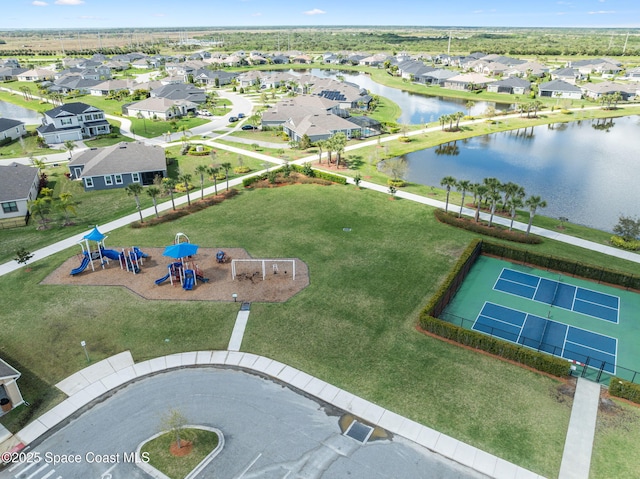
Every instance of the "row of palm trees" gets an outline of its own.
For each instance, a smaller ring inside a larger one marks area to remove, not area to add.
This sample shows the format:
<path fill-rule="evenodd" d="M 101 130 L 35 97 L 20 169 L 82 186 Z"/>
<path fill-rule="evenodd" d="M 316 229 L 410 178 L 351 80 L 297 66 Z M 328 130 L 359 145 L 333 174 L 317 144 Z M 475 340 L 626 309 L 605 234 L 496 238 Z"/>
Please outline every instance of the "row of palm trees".
<path fill-rule="evenodd" d="M 348 140 L 344 132 L 337 132 L 328 139 L 315 142 L 315 146 L 318 147 L 319 159 L 319 163 L 321 163 L 323 151 L 328 152 L 328 163 L 330 164 L 332 160 L 332 153 L 336 153 L 336 166 L 338 168 Z"/>
<path fill-rule="evenodd" d="M 445 130 L 445 125 L 449 122 L 449 126 L 446 131 L 457 131 L 459 128 L 459 121 L 465 117 L 465 112 L 459 111 L 454 113 L 440 116 L 439 121 L 442 130 Z M 455 129 L 453 127 L 453 122 L 456 122 Z"/>
<path fill-rule="evenodd" d="M 457 180 L 451 176 L 445 176 L 440 183 L 446 190 L 445 212 L 448 212 L 449 199 L 451 188 L 455 187 L 462 197 L 458 217 L 461 217 L 467 193 L 473 193 L 473 202 L 475 206 L 475 222 L 479 222 L 480 209 L 482 203 L 490 207 L 489 227 L 493 226 L 493 219 L 498 205 L 502 202 L 501 211 L 508 211 L 511 219 L 509 230 L 512 230 L 517 209 L 526 206 L 529 210 L 529 222 L 525 235 L 529 235 L 533 219 L 538 208 L 544 208 L 548 204 L 538 196 L 532 195 L 525 199 L 525 188 L 513 182 L 501 183 L 496 177 L 484 178 L 482 183 L 473 183 L 468 180 Z"/>
<path fill-rule="evenodd" d="M 71 214 L 76 214 L 75 206 L 76 202 L 74 201 L 71 193 L 67 192 L 61 193 L 58 198 L 53 198 L 53 190 L 45 187 L 41 189 L 38 197 L 33 200 L 29 200 L 27 204 L 30 214 L 39 218 L 42 229 L 47 229 L 48 215 L 54 210 L 60 211 L 65 217 L 64 225 L 71 225 L 70 218 Z"/>

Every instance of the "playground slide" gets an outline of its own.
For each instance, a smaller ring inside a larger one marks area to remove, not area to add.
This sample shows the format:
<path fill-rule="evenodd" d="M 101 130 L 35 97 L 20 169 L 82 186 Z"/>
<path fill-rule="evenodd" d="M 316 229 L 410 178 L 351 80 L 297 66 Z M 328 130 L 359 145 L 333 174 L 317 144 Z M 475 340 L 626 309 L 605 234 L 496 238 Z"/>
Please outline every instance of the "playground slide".
<path fill-rule="evenodd" d="M 139 258 L 149 258 L 149 255 L 143 252 L 137 247 L 133 247 L 133 251 L 137 256 Z"/>
<path fill-rule="evenodd" d="M 120 261 L 120 253 L 114 250 L 108 249 L 102 249 L 101 251 L 102 255 L 108 258 L 108 259 Z"/>
<path fill-rule="evenodd" d="M 163 277 L 156 280 L 155 279 L 155 284 L 158 285 L 162 284 L 164 281 L 168 280 L 171 274 L 170 272 L 163 276 Z"/>
<path fill-rule="evenodd" d="M 183 289 L 186 290 L 192 290 L 194 286 L 194 274 L 193 270 L 185 270 L 185 276 L 183 284 Z"/>
<path fill-rule="evenodd" d="M 90 258 L 88 254 L 85 254 L 83 258 L 82 263 L 77 268 L 73 269 L 70 273 L 72 275 L 76 275 L 84 271 L 89 264 L 90 262 Z"/>
<path fill-rule="evenodd" d="M 196 274 L 196 279 L 201 282 L 204 283 L 205 283 L 209 282 L 209 278 L 206 278 L 201 275 Z"/>

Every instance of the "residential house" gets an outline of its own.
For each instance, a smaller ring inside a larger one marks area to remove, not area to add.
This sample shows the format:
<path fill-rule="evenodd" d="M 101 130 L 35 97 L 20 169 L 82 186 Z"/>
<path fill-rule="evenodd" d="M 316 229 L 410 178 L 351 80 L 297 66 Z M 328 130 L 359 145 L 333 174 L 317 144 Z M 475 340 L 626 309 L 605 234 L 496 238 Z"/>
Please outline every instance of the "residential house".
<path fill-rule="evenodd" d="M 76 91 L 82 94 L 89 94 L 92 88 L 101 83 L 103 80 L 86 79 L 78 75 L 68 75 L 54 81 L 52 85 L 47 88 L 47 91 L 67 94 L 73 91 Z"/>
<path fill-rule="evenodd" d="M 217 70 L 216 71 L 205 68 L 196 70 L 193 73 L 193 78 L 194 82 L 214 86 L 222 86 L 230 84 L 237 77 L 236 73 L 227 71 Z"/>
<path fill-rule="evenodd" d="M 114 92 L 122 91 L 125 90 L 130 91 L 130 88 L 135 87 L 135 83 L 130 80 L 106 80 L 108 81 L 101 82 L 91 87 L 89 91 L 92 96 L 107 96 Z"/>
<path fill-rule="evenodd" d="M 7 67 L 0 67 L 0 81 L 6 81 L 17 80 L 18 76 L 23 73 L 29 71 L 23 68 L 6 66 Z"/>
<path fill-rule="evenodd" d="M 28 201 L 36 199 L 39 191 L 39 170 L 36 168 L 16 163 L 12 163 L 7 166 L 0 166 L 0 218 L 26 217 L 28 214 Z"/>
<path fill-rule="evenodd" d="M 263 75 L 266 73 L 255 70 L 246 72 L 242 73 L 237 76 L 238 84 L 240 87 L 245 88 L 259 84 Z"/>
<path fill-rule="evenodd" d="M 140 115 L 145 118 L 154 119 L 169 120 L 180 117 L 185 116 L 190 112 L 196 113 L 199 104 L 186 100 L 179 99 L 175 100 L 166 98 L 152 97 L 123 106 L 123 113 L 125 116 L 136 117 Z"/>
<path fill-rule="evenodd" d="M 206 101 L 206 93 L 203 89 L 199 88 L 192 84 L 184 83 L 173 83 L 175 84 L 170 84 L 151 90 L 151 98 L 163 98 L 173 100 L 184 100 L 198 104 L 204 104 Z"/>
<path fill-rule="evenodd" d="M 83 181 L 85 191 L 123 188 L 133 183 L 138 183 L 144 185 L 152 185 L 156 176 L 163 177 L 167 175 L 166 159 L 164 149 L 158 146 L 148 146 L 140 142 L 124 142 L 105 148 L 92 148 L 81 153 L 68 163 L 71 179 Z"/>
<path fill-rule="evenodd" d="M 383 65 L 386 61 L 392 58 L 383 53 L 378 53 L 364 58 L 359 61 L 359 65 L 364 66 L 378 66 Z"/>
<path fill-rule="evenodd" d="M 607 59 L 586 59 L 588 60 L 569 61 L 567 66 L 578 70 L 584 76 L 594 73 L 601 74 L 603 78 L 610 78 L 618 74 L 622 71 L 621 64 L 615 60 Z"/>
<path fill-rule="evenodd" d="M 303 54 L 291 57 L 291 63 L 302 64 L 310 64 L 313 62 L 313 58 L 309 55 Z"/>
<path fill-rule="evenodd" d="M 0 404 L 3 404 L 2 411 L 0 414 L 4 413 L 24 403 L 23 398 L 17 384 L 17 381 L 21 375 L 18 371 L 0 358 Z M 4 404 L 8 398 L 8 402 L 5 406 Z"/>
<path fill-rule="evenodd" d="M 41 69 L 32 69 L 21 73 L 17 75 L 18 81 L 33 82 L 53 79 L 55 73 L 51 70 Z"/>
<path fill-rule="evenodd" d="M 490 83 L 495 80 L 489 78 L 482 74 L 476 73 L 469 73 L 467 74 L 462 74 L 451 77 L 444 81 L 443 86 L 445 88 L 457 90 L 467 90 L 484 89 Z"/>
<path fill-rule="evenodd" d="M 587 97 L 598 100 L 604 95 L 611 94 L 620 93 L 622 101 L 632 101 L 636 97 L 638 88 L 634 85 L 621 84 L 608 81 L 597 83 L 586 83 L 580 87 L 585 97 Z"/>
<path fill-rule="evenodd" d="M 529 93 L 531 88 L 531 82 L 522 78 L 510 77 L 488 84 L 487 89 L 488 92 L 520 95 L 525 95 Z"/>
<path fill-rule="evenodd" d="M 561 80 L 571 84 L 575 84 L 577 80 L 582 80 L 586 78 L 586 76 L 576 69 L 566 67 L 568 68 L 562 68 L 552 71 L 550 74 L 552 80 Z"/>
<path fill-rule="evenodd" d="M 348 139 L 355 137 L 360 137 L 362 133 L 362 128 L 356 124 L 331 113 L 317 113 L 306 116 L 298 121 L 290 119 L 283 124 L 283 130 L 293 141 L 300 141 L 304 135 L 307 135 L 312 142 L 314 142 L 327 139 L 339 132 L 343 132 Z"/>
<path fill-rule="evenodd" d="M 271 62 L 274 64 L 288 64 L 289 62 L 289 57 L 280 54 L 276 54 L 271 57 Z"/>
<path fill-rule="evenodd" d="M 21 121 L 5 118 L 0 118 L 0 145 L 2 140 L 11 139 L 11 141 L 15 140 L 26 135 L 27 131 L 26 132 L 25 124 Z"/>
<path fill-rule="evenodd" d="M 442 86 L 446 80 L 447 80 L 458 75 L 458 73 L 450 70 L 442 69 L 437 69 L 420 74 L 415 80 L 417 82 L 426 84 L 431 85 L 438 85 Z"/>
<path fill-rule="evenodd" d="M 43 124 L 37 128 L 37 132 L 44 140 L 48 144 L 63 143 L 69 140 L 74 141 L 110 133 L 110 126 L 105 117 L 104 111 L 84 103 L 75 102 L 66 104 L 44 112 Z"/>
<path fill-rule="evenodd" d="M 553 80 L 539 85 L 538 97 L 546 97 L 568 99 L 582 99 L 582 90 L 578 87 L 562 80 Z"/>
<path fill-rule="evenodd" d="M 509 76 L 524 77 L 534 76 L 540 78 L 550 71 L 549 67 L 539 63 L 535 62 L 528 62 L 515 65 L 507 69 L 504 73 L 505 76 Z"/>
<path fill-rule="evenodd" d="M 286 122 L 291 119 L 297 124 L 304 118 L 312 114 L 339 113 L 341 104 L 337 101 L 313 95 L 299 95 L 294 97 L 283 99 L 270 108 L 263 112 L 261 122 L 262 127 L 276 127 L 281 126 Z"/>

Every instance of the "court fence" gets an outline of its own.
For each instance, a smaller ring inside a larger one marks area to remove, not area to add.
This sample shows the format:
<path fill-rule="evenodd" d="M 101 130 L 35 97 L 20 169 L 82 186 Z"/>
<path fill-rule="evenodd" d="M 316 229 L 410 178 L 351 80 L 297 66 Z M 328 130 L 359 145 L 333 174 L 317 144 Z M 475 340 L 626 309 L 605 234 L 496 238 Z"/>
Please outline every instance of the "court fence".
<path fill-rule="evenodd" d="M 622 366 L 618 364 L 605 361 L 569 349 L 546 343 L 537 338 L 528 338 L 520 335 L 518 347 L 561 358 L 570 370 L 569 375 L 585 377 L 595 382 L 607 384 L 614 377 L 635 384 L 640 384 L 640 372 Z M 467 330 L 472 330 L 475 320 L 462 317 L 448 313 L 443 313 L 439 319 Z M 510 344 L 502 338 L 513 333 L 494 327 L 486 326 L 487 330 L 476 334 L 482 334 Z M 563 358 L 563 356 L 573 358 L 569 359 Z"/>

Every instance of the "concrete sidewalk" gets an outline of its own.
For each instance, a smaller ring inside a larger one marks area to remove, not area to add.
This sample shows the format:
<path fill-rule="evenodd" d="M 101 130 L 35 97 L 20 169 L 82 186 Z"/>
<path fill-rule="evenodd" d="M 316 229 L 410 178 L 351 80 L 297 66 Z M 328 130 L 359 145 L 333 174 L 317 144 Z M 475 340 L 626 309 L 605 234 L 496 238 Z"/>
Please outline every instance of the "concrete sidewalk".
<path fill-rule="evenodd" d="M 286 384 L 392 433 L 403 437 L 442 456 L 496 479 L 543 479 L 539 475 L 390 411 L 283 363 L 258 355 L 232 351 L 194 351 L 161 357 L 134 364 L 131 354 L 127 351 L 92 365 L 76 373 L 58 384 L 61 389 L 69 394 L 68 398 L 18 432 L 15 437 L 25 446 L 40 438 L 100 397 L 128 383 L 152 374 L 179 368 L 220 366 L 238 368 L 269 377 Z"/>

